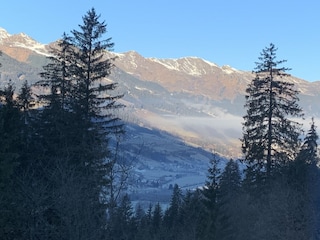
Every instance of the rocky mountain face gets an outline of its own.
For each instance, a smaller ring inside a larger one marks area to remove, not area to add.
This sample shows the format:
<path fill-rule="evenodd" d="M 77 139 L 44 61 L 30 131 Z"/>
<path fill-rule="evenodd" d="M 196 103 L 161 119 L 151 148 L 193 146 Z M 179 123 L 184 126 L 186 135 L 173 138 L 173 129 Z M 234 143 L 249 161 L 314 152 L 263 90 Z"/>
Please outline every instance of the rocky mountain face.
<path fill-rule="evenodd" d="M 127 107 L 121 114 L 123 119 L 128 122 L 128 133 L 124 140 L 124 145 L 129 144 L 126 152 L 127 156 L 139 155 L 135 174 L 140 177 L 140 184 L 166 186 L 181 181 L 186 177 L 185 186 L 190 185 L 194 182 L 203 182 L 205 178 L 205 171 L 212 151 L 217 152 L 224 156 L 235 158 L 241 156 L 239 139 L 242 132 L 242 117 L 245 113 L 244 104 L 245 89 L 254 76 L 251 72 L 247 72 L 235 69 L 230 66 L 219 66 L 213 63 L 197 57 L 187 57 L 176 59 L 168 59 L 146 58 L 133 51 L 123 53 L 106 52 L 106 57 L 116 57 L 114 70 L 106 81 L 114 81 L 118 83 L 117 93 L 124 94 L 122 101 Z M 0 58 L 2 65 L 0 72 L 0 84 L 1 88 L 10 78 L 19 87 L 25 79 L 32 83 L 39 80 L 39 74 L 42 70 L 42 66 L 46 64 L 50 46 L 41 44 L 24 34 L 11 35 L 0 27 L 0 50 L 3 54 Z M 305 112 L 306 128 L 312 115 L 317 120 L 320 113 L 320 82 L 310 82 L 290 76 L 285 80 L 294 83 L 300 93 L 300 104 Z"/>
<path fill-rule="evenodd" d="M 171 92 L 182 93 L 188 93 L 192 95 L 201 95 L 216 100 L 221 100 L 225 99 L 230 100 L 234 100 L 237 95 L 242 94 L 246 85 L 251 78 L 251 74 L 246 72 L 239 71 L 229 66 L 220 67 L 215 64 L 199 58 L 193 57 L 188 57 L 177 59 L 167 59 L 145 58 L 133 51 L 123 54 L 118 54 L 118 58 L 116 62 L 117 67 L 130 74 L 144 81 L 156 82 Z"/>

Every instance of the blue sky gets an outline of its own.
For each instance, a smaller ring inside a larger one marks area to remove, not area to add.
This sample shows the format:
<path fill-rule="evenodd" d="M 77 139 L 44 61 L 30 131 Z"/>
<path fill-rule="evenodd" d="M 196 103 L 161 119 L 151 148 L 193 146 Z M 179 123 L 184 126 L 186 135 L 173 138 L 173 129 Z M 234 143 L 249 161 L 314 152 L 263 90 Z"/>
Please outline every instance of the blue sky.
<path fill-rule="evenodd" d="M 311 81 L 320 80 L 320 0 L 271 0 L 267 1 L 255 0 L 199 0 L 195 1 L 187 0 L 163 0 L 159 1 L 143 0 L 59 0 L 52 1 L 36 0 L 9 0 L 1 2 L 0 26 L 12 34 L 23 32 L 42 43 L 48 43 L 60 38 L 63 33 L 78 28 L 78 24 L 82 24 L 82 16 L 93 6 L 108 26 L 108 32 L 105 37 L 112 37 L 115 52 L 125 52 L 131 50 L 135 50 L 145 57 L 174 58 L 189 56 L 200 57 L 220 65 L 229 65 L 237 69 L 252 71 L 262 49 L 272 42 L 278 47 L 278 60 L 289 60 L 284 66 L 291 68 L 290 74 Z"/>

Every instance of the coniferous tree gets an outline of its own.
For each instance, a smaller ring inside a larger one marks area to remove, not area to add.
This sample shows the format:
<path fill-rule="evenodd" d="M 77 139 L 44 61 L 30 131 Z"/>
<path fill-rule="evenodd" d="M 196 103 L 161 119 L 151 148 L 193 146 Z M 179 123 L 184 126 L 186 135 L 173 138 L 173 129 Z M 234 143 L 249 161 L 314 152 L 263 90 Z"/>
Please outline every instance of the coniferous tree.
<path fill-rule="evenodd" d="M 100 39 L 106 32 L 106 24 L 99 21 L 100 16 L 96 14 L 95 10 L 91 9 L 83 18 L 83 25 L 79 25 L 80 31 L 74 30 L 72 32 L 71 42 L 76 49 L 73 53 L 76 61 L 74 65 L 73 74 L 75 78 L 75 84 L 73 90 L 72 89 L 74 98 L 73 107 L 76 118 L 75 125 L 80 129 L 78 138 L 79 140 L 79 153 L 82 157 L 78 160 L 82 161 L 82 166 L 89 166 L 95 174 L 100 186 L 97 193 L 103 190 L 108 191 L 106 187 L 110 169 L 107 160 L 109 158 L 109 164 L 113 163 L 107 144 L 107 138 L 109 133 L 118 134 L 121 129 L 121 125 L 118 118 L 114 114 L 116 109 L 122 106 L 116 102 L 122 96 L 118 95 L 113 96 L 111 93 L 116 87 L 117 83 L 111 83 L 105 79 L 110 74 L 114 58 L 110 59 L 104 57 L 105 52 L 112 49 L 113 45 L 110 38 L 103 40 Z"/>
<path fill-rule="evenodd" d="M 71 107 L 72 97 L 71 91 L 73 62 L 72 47 L 66 34 L 61 38 L 56 47 L 51 49 L 51 55 L 48 59 L 49 63 L 43 67 L 44 71 L 40 73 L 41 79 L 35 85 L 38 91 L 38 105 L 42 106 L 35 121 L 37 131 L 37 135 L 34 139 L 34 145 L 43 151 L 38 150 L 37 155 L 33 157 L 36 163 L 38 175 L 47 177 L 37 180 L 48 186 L 51 192 L 47 192 L 49 201 L 45 204 L 50 206 L 50 210 L 47 214 L 46 221 L 50 223 L 50 228 L 55 229 L 55 237 L 64 236 L 70 239 L 77 239 L 81 235 L 84 239 L 87 234 L 91 234 L 96 231 L 89 228 L 93 226 L 87 222 L 93 221 L 93 217 L 87 213 L 91 211 L 87 207 L 91 205 L 86 196 L 90 195 L 89 190 L 84 194 L 86 188 L 88 189 L 86 178 L 78 166 L 78 162 L 79 156 L 77 136 L 79 129 L 76 128 L 75 119 L 75 115 Z M 82 231 L 87 231 L 83 235 Z"/>
<path fill-rule="evenodd" d="M 218 156 L 214 155 L 212 159 L 210 161 L 210 166 L 208 170 L 208 174 L 205 186 L 204 194 L 207 199 L 214 204 L 216 203 L 217 199 L 217 194 L 219 186 L 219 180 L 221 172 L 220 165 L 219 167 L 220 162 L 220 158 Z"/>
<path fill-rule="evenodd" d="M 203 196 L 200 190 L 192 191 L 188 190 L 183 199 L 183 202 L 180 213 L 181 225 L 182 230 L 179 238 L 185 240 L 204 239 L 205 233 L 205 228 L 207 219 L 206 218 L 206 210 L 203 203 Z"/>
<path fill-rule="evenodd" d="M 317 133 L 316 128 L 313 117 L 312 120 L 310 128 L 304 140 L 303 144 L 299 153 L 297 157 L 297 160 L 303 161 L 308 164 L 316 165 L 318 162 L 319 161 L 318 156 L 318 145 L 317 140 L 318 142 L 319 137 Z"/>
<path fill-rule="evenodd" d="M 92 213 L 100 215 L 101 222 L 96 224 L 101 228 L 103 225 L 103 217 L 107 206 L 108 186 L 108 177 L 111 170 L 108 165 L 111 155 L 108 146 L 107 138 L 109 134 L 117 134 L 121 128 L 119 120 L 115 115 L 115 110 L 121 106 L 116 101 L 123 96 L 118 95 L 114 96 L 110 93 L 116 88 L 117 83 L 111 83 L 105 79 L 110 74 L 114 59 L 105 58 L 105 51 L 112 50 L 113 44 L 111 38 L 105 39 L 101 39 L 107 30 L 105 22 L 99 21 L 100 15 L 96 14 L 95 9 L 90 9 L 83 18 L 83 24 L 79 25 L 80 30 L 72 30 L 71 44 L 76 48 L 73 52 L 75 61 L 72 71 L 75 81 L 72 91 L 74 101 L 72 106 L 75 116 L 74 124 L 79 132 L 77 136 L 78 142 L 78 160 L 80 165 L 84 170 L 85 175 L 87 178 L 87 186 L 91 192 L 88 201 L 94 201 Z"/>
<path fill-rule="evenodd" d="M 136 230 L 135 239 L 149 239 L 151 238 L 149 233 L 150 225 L 150 216 L 147 215 L 144 210 L 141 204 L 139 203 L 138 203 L 135 210 L 135 214 L 134 218 L 136 226 Z"/>
<path fill-rule="evenodd" d="M 270 46 L 265 48 L 262 52 L 256 65 L 255 72 L 256 76 L 246 89 L 246 101 L 245 106 L 247 109 L 247 113 L 244 117 L 243 129 L 242 148 L 244 155 L 244 161 L 248 166 L 248 170 L 254 172 L 254 175 L 260 174 L 262 178 L 270 176 L 275 169 L 285 165 L 296 156 L 299 145 L 300 124 L 294 121 L 291 117 L 302 117 L 302 111 L 298 104 L 298 91 L 294 89 L 294 84 L 285 81 L 285 77 L 289 75 L 285 72 L 290 69 L 278 66 L 287 61 L 276 59 L 276 53 L 277 49 L 272 43 Z"/>
<path fill-rule="evenodd" d="M 223 203 L 232 200 L 232 198 L 239 194 L 241 186 L 241 175 L 239 167 L 238 162 L 232 159 L 227 162 L 227 163 L 222 173 L 221 174 L 219 181 L 219 190 L 218 201 Z"/>
<path fill-rule="evenodd" d="M 152 231 L 156 233 L 159 232 L 162 222 L 162 218 L 163 216 L 162 217 L 163 212 L 162 214 L 162 209 L 160 203 L 157 203 L 154 207 L 152 214 Z"/>
<path fill-rule="evenodd" d="M 299 152 L 294 162 L 290 163 L 288 174 L 288 180 L 293 187 L 298 191 L 303 192 L 302 194 L 305 195 L 306 193 L 308 182 L 311 182 L 310 175 L 314 171 L 312 170 L 317 168 L 316 164 L 317 164 L 318 160 L 318 145 L 317 143 L 318 139 L 318 135 L 316 131 L 316 127 L 313 118 L 312 119 L 311 126 L 306 136 Z"/>
<path fill-rule="evenodd" d="M 77 141 L 76 134 L 76 130 L 73 124 L 75 117 L 71 107 L 72 97 L 71 92 L 73 63 L 72 46 L 70 43 L 70 39 L 65 33 L 55 47 L 51 47 L 51 56 L 48 57 L 49 63 L 43 67 L 44 72 L 40 72 L 41 80 L 36 83 L 35 86 L 41 94 L 38 94 L 38 105 L 43 106 L 41 111 L 39 111 L 38 130 L 40 137 L 38 142 L 46 152 L 42 153 L 53 160 L 51 161 L 45 160 L 53 164 L 55 164 L 53 159 L 62 159 L 68 156 L 69 162 L 76 161 L 77 156 L 77 151 L 76 147 Z"/>
<path fill-rule="evenodd" d="M 78 239 L 99 238 L 103 236 L 106 223 L 106 217 L 108 185 L 108 175 L 110 171 L 108 164 L 110 153 L 107 138 L 109 134 L 119 133 L 120 125 L 114 111 L 120 106 L 117 101 L 121 96 L 112 96 L 112 91 L 116 88 L 116 83 L 109 83 L 105 78 L 110 74 L 114 59 L 106 59 L 104 53 L 114 45 L 110 42 L 111 38 L 104 40 L 100 40 L 106 32 L 106 24 L 99 21 L 100 16 L 96 14 L 95 10 L 91 9 L 83 18 L 83 23 L 79 31 L 73 30 L 70 36 L 64 34 L 58 44 L 51 52 L 50 63 L 44 67 L 44 71 L 41 75 L 42 79 L 35 86 L 47 90 L 39 98 L 44 106 L 40 112 L 37 143 L 43 150 L 38 157 L 42 165 L 47 184 L 51 188 L 50 195 L 50 205 L 52 210 L 48 215 L 48 221 L 52 222 L 52 227 L 59 236 L 64 235 L 69 239 Z"/>
<path fill-rule="evenodd" d="M 111 231 L 111 239 L 122 239 L 126 240 L 134 239 L 134 234 L 135 236 L 136 230 L 133 215 L 133 211 L 131 203 L 128 195 L 126 193 L 121 200 L 120 204 L 116 207 L 115 212 L 115 214 L 113 219 L 111 219 L 111 226 L 112 224 L 113 228 Z"/>
<path fill-rule="evenodd" d="M 157 203 L 154 208 L 153 213 L 152 211 L 151 228 L 151 234 L 155 240 L 160 238 L 161 230 L 163 219 L 163 212 L 160 203 Z"/>
<path fill-rule="evenodd" d="M 14 98 L 14 91 L 15 89 L 13 83 L 10 81 L 6 87 L 0 93 L 0 136 L 1 134 L 0 143 L 0 187 L 4 187 L 6 182 L 10 177 L 13 173 L 15 168 L 19 163 L 21 140 L 20 132 L 21 126 L 19 109 L 16 101 Z"/>
<path fill-rule="evenodd" d="M 74 79 L 73 72 L 75 63 L 74 54 L 75 47 L 71 44 L 71 39 L 65 32 L 55 47 L 51 47 L 50 51 L 52 55 L 48 57 L 49 63 L 43 67 L 44 71 L 40 75 L 42 79 L 36 83 L 36 86 L 41 87 L 45 90 L 50 92 L 48 94 L 43 94 L 38 97 L 45 104 L 46 104 L 52 108 L 58 108 L 71 110 L 72 96 L 72 87 Z"/>
<path fill-rule="evenodd" d="M 218 208 L 217 199 L 219 188 L 219 180 L 221 172 L 220 160 L 219 156 L 215 155 L 214 155 L 212 159 L 210 160 L 210 164 L 211 164 L 208 170 L 208 174 L 205 186 L 202 192 L 204 197 L 203 201 L 206 208 L 207 214 L 206 214 L 208 218 L 206 222 L 206 235 L 205 237 L 209 239 L 214 238 L 215 238 L 217 233 L 216 230 L 216 223 L 218 212 Z"/>
<path fill-rule="evenodd" d="M 35 100 L 32 93 L 31 86 L 29 85 L 27 80 L 23 83 L 17 98 L 18 103 L 20 110 L 24 113 L 28 113 L 28 111 L 32 109 L 35 105 Z M 25 115 L 23 120 L 27 123 L 28 121 L 26 118 L 28 117 L 26 116 Z"/>
<path fill-rule="evenodd" d="M 231 159 L 227 163 L 220 177 L 219 185 L 218 200 L 219 209 L 218 214 L 218 225 L 217 230 L 218 234 L 218 238 L 222 240 L 225 239 L 236 239 L 238 234 L 240 230 L 238 226 L 239 220 L 240 222 L 238 211 L 239 213 L 239 197 L 241 193 L 241 178 L 239 166 L 237 162 Z"/>
<path fill-rule="evenodd" d="M 319 213 L 319 206 L 318 208 L 319 200 L 319 191 L 317 190 L 319 186 L 319 168 L 317 167 L 318 159 L 318 135 L 316 131 L 316 127 L 313 118 L 310 126 L 300 151 L 294 162 L 290 165 L 288 173 L 288 185 L 291 191 L 290 194 L 291 195 L 290 200 L 292 208 L 292 217 L 296 225 L 299 224 L 300 228 L 296 230 L 295 235 L 309 236 L 310 240 L 312 235 L 316 236 Z"/>
<path fill-rule="evenodd" d="M 177 239 L 180 233 L 181 227 L 180 211 L 181 211 L 183 199 L 183 195 L 181 189 L 176 183 L 173 188 L 173 191 L 169 206 L 165 213 L 164 220 L 167 238 L 170 239 Z"/>
<path fill-rule="evenodd" d="M 1 227 L 0 230 L 0 239 L 14 239 L 20 236 L 19 232 L 16 228 L 17 224 L 19 226 L 19 220 L 17 216 L 18 211 L 16 210 L 18 206 L 15 197 L 15 186 L 13 179 L 15 173 L 21 161 L 21 149 L 22 143 L 20 133 L 21 129 L 20 112 L 14 97 L 14 86 L 11 81 L 0 92 L 0 159 L 0 223 Z"/>
<path fill-rule="evenodd" d="M 21 113 L 21 119 L 22 129 L 21 134 L 23 146 L 22 152 L 22 156 L 24 164 L 22 165 L 26 166 L 26 162 L 32 158 L 31 156 L 35 151 L 35 149 L 32 143 L 35 132 L 34 130 L 35 128 L 34 123 L 36 112 L 34 108 L 35 106 L 35 99 L 32 92 L 31 87 L 28 83 L 28 81 L 25 81 L 22 86 L 17 97 L 17 103 Z"/>

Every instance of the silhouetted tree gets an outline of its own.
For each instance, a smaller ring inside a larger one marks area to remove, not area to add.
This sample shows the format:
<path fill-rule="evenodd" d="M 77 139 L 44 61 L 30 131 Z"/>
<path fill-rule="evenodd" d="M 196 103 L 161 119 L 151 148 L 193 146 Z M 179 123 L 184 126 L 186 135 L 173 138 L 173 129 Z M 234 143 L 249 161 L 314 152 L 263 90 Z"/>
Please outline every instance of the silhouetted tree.
<path fill-rule="evenodd" d="M 34 138 L 37 133 L 36 129 L 37 127 L 35 121 L 37 118 L 36 101 L 30 85 L 29 86 L 28 81 L 24 81 L 20 90 L 17 96 L 17 101 L 18 107 L 20 111 L 21 117 L 22 131 L 21 129 L 22 147 L 21 151 L 22 153 L 21 157 L 23 160 L 21 164 L 22 169 L 28 165 L 32 159 L 35 153 L 37 148 L 34 143 Z"/>
<path fill-rule="evenodd" d="M 162 229 L 164 227 L 163 224 L 163 211 L 161 206 L 160 203 L 157 203 L 154 207 L 154 209 L 152 213 L 151 225 L 150 232 L 153 239 L 161 239 Z"/>
<path fill-rule="evenodd" d="M 220 163 L 221 159 L 216 155 L 214 155 L 212 159 L 210 161 L 210 166 L 208 170 L 208 174 L 204 189 L 202 191 L 204 197 L 203 201 L 206 208 L 207 213 L 206 230 L 206 238 L 215 238 L 217 233 L 217 228 L 216 224 L 218 212 L 218 204 L 217 200 L 219 188 L 219 180 L 221 172 L 221 167 Z"/>
<path fill-rule="evenodd" d="M 241 221 L 238 214 L 239 208 L 239 197 L 241 193 L 241 177 L 238 163 L 231 159 L 227 163 L 222 173 L 221 174 L 219 183 L 218 202 L 219 207 L 218 214 L 218 226 L 217 228 L 219 239 L 236 239 L 239 232 L 239 221 Z"/>
<path fill-rule="evenodd" d="M 294 84 L 284 81 L 284 78 L 289 75 L 285 72 L 290 69 L 278 66 L 286 60 L 276 61 L 276 53 L 277 49 L 272 43 L 263 50 L 256 65 L 255 72 L 256 76 L 246 89 L 246 101 L 245 106 L 247 113 L 244 117 L 243 129 L 242 148 L 244 155 L 244 161 L 248 166 L 248 170 L 260 175 L 264 179 L 264 171 L 267 177 L 271 175 L 273 171 L 279 167 L 284 166 L 291 160 L 295 158 L 299 144 L 299 136 L 301 132 L 301 125 L 293 120 L 292 117 L 302 117 L 302 110 L 298 104 L 298 91 L 294 89 Z"/>
<path fill-rule="evenodd" d="M 21 121 L 19 109 L 16 101 L 14 98 L 14 91 L 15 89 L 13 83 L 10 81 L 6 87 L 0 91 L 0 136 L 1 134 L 0 141 L 0 187 L 4 187 L 6 185 L 5 183 L 10 177 L 13 173 L 15 168 L 19 163 L 20 150 L 21 144 L 21 137 L 20 133 L 21 129 Z"/>
<path fill-rule="evenodd" d="M 112 49 L 111 38 L 101 39 L 106 32 L 106 24 L 98 19 L 100 18 L 92 7 L 83 18 L 83 24 L 79 25 L 80 29 L 71 31 L 71 37 L 65 34 L 55 47 L 51 49 L 52 56 L 49 63 L 41 74 L 42 80 L 35 84 L 41 90 L 47 90 L 38 97 L 44 106 L 41 108 L 38 120 L 37 143 L 41 150 L 38 155 L 42 175 L 46 176 L 45 181 L 50 189 L 49 207 L 47 213 L 47 220 L 57 236 L 65 236 L 69 239 L 87 239 L 91 238 L 100 239 L 104 234 L 107 223 L 106 219 L 108 204 L 109 180 L 111 168 L 110 151 L 108 139 L 111 135 L 120 133 L 122 124 L 114 111 L 123 105 L 116 103 L 121 95 L 113 96 L 112 92 L 118 84 L 107 81 L 106 77 L 110 74 L 114 59 L 105 58 L 105 52 Z"/>
<path fill-rule="evenodd" d="M 75 115 L 75 118 L 73 123 L 78 131 L 77 137 L 78 141 L 78 163 L 87 178 L 87 184 L 86 191 L 90 190 L 91 194 L 88 197 L 88 202 L 95 208 L 90 211 L 96 216 L 97 221 L 96 226 L 96 233 L 104 234 L 102 230 L 105 224 L 104 215 L 108 205 L 109 175 L 111 170 L 109 165 L 113 163 L 111 157 L 107 139 L 112 134 L 118 134 L 121 130 L 122 125 L 115 113 L 116 109 L 123 106 L 116 101 L 123 96 L 119 95 L 112 96 L 112 91 L 116 89 L 117 83 L 111 83 L 105 79 L 111 72 L 113 65 L 113 59 L 105 58 L 105 52 L 112 49 L 113 45 L 110 38 L 101 40 L 102 36 L 106 33 L 107 29 L 104 21 L 99 21 L 99 16 L 92 7 L 83 18 L 83 24 L 79 25 L 80 29 L 71 31 L 71 42 L 75 49 L 72 53 L 75 60 L 72 71 L 74 79 L 74 84 L 72 90 L 73 99 L 72 108 Z"/>
<path fill-rule="evenodd" d="M 0 164 L 0 226 L 1 224 L 0 233 L 0 239 L 13 239 L 20 236 L 20 232 L 14 227 L 19 224 L 19 220 L 16 215 L 17 214 L 16 207 L 15 194 L 14 189 L 15 185 L 12 180 L 15 172 L 21 161 L 21 148 L 22 144 L 20 132 L 21 130 L 20 112 L 14 97 L 14 84 L 10 81 L 7 86 L 0 90 Z"/>
<path fill-rule="evenodd" d="M 316 131 L 316 127 L 313 118 L 312 120 L 310 128 L 306 135 L 300 151 L 294 162 L 291 162 L 288 173 L 288 187 L 290 190 L 290 199 L 287 199 L 290 203 L 292 215 L 296 228 L 292 230 L 293 234 L 296 236 L 303 236 L 310 239 L 312 235 L 316 235 L 317 224 L 319 213 L 318 200 L 316 200 L 319 195 L 318 191 L 319 183 L 319 168 L 317 167 L 318 159 L 318 135 Z"/>
<path fill-rule="evenodd" d="M 180 233 L 181 228 L 180 213 L 183 201 L 183 196 L 182 192 L 180 188 L 176 183 L 173 188 L 173 191 L 169 206 L 169 207 L 166 211 L 164 217 L 164 223 L 166 231 L 166 237 L 169 239 L 177 239 Z"/>
<path fill-rule="evenodd" d="M 183 202 L 180 213 L 181 217 L 180 218 L 182 231 L 178 239 L 191 240 L 202 239 L 206 236 L 205 230 L 206 231 L 207 216 L 207 212 L 205 207 L 203 203 L 203 196 L 201 191 L 199 190 L 192 191 L 188 190 L 183 199 Z"/>
<path fill-rule="evenodd" d="M 317 142 L 319 138 L 317 133 L 316 128 L 313 117 L 312 120 L 310 128 L 304 140 L 303 144 L 299 153 L 297 157 L 297 160 L 303 161 L 308 164 L 311 164 L 316 165 L 318 162 L 319 161 L 318 156 L 318 144 Z"/>

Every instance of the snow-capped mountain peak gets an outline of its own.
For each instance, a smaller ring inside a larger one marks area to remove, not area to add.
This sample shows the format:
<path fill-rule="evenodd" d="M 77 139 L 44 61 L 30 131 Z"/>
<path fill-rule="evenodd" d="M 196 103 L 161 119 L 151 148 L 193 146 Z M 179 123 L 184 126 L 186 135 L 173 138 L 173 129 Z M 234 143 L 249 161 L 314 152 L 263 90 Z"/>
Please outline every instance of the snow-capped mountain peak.
<path fill-rule="evenodd" d="M 39 54 L 44 55 L 49 55 L 49 54 L 46 48 L 46 45 L 38 42 L 24 33 L 18 33 L 20 34 L 10 36 L 10 39 L 13 45 L 12 46 L 25 48 L 33 51 Z"/>
<path fill-rule="evenodd" d="M 6 30 L 0 27 L 0 42 L 4 39 L 5 39 L 11 36 Z"/>
<path fill-rule="evenodd" d="M 17 47 L 30 50 L 30 51 L 43 55 L 48 56 L 49 54 L 45 44 L 42 44 L 38 42 L 24 33 L 14 34 L 13 35 L 9 34 L 6 30 L 0 27 L 0 43 L 4 46 L 8 48 L 12 48 Z M 5 49 L 4 52 L 6 52 Z"/>

